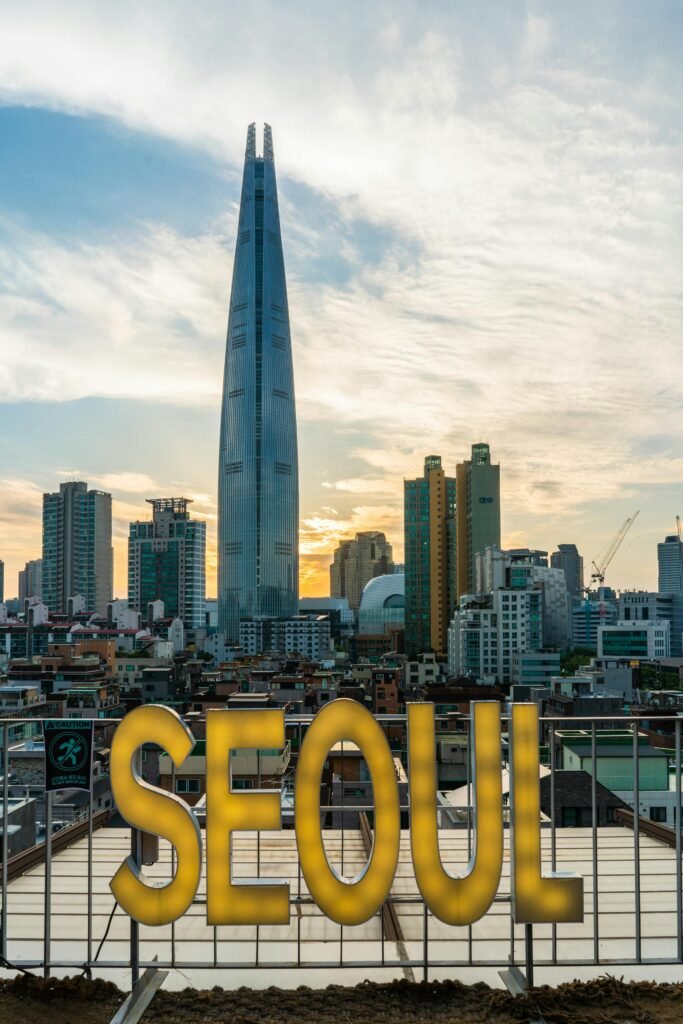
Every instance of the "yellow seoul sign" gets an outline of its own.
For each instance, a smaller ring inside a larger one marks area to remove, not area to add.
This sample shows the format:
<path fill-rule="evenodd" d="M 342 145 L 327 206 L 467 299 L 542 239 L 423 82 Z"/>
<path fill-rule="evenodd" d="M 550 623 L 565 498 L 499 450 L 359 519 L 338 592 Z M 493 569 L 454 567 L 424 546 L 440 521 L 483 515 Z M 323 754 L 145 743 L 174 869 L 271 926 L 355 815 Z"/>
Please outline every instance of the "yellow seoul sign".
<path fill-rule="evenodd" d="M 391 750 L 379 723 L 365 707 L 350 699 L 338 699 L 323 708 L 308 727 L 298 760 L 295 783 L 295 833 L 302 873 L 313 900 L 328 917 L 342 925 L 359 925 L 374 916 L 389 895 L 399 859 L 400 831 L 399 793 Z M 490 908 L 500 882 L 504 861 L 500 707 L 497 702 L 481 701 L 472 704 L 474 841 L 470 861 L 464 873 L 455 877 L 445 870 L 440 856 L 437 821 L 434 704 L 408 703 L 408 761 L 411 852 L 417 886 L 429 910 L 446 924 L 464 926 L 479 920 Z M 211 710 L 206 713 L 206 841 L 207 921 L 209 925 L 287 924 L 291 915 L 289 882 L 279 879 L 241 879 L 234 876 L 232 864 L 233 835 L 238 831 L 281 829 L 280 790 L 233 791 L 231 781 L 232 751 L 284 747 L 285 723 L 283 710 Z M 111 748 L 111 782 L 117 808 L 132 827 L 164 837 L 176 848 L 176 874 L 167 884 L 152 884 L 131 856 L 121 864 L 111 882 L 112 893 L 125 912 L 145 925 L 164 925 L 186 913 L 199 887 L 202 864 L 202 838 L 195 814 L 179 797 L 146 783 L 136 770 L 136 753 L 145 742 L 164 747 L 178 768 L 192 751 L 195 739 L 177 713 L 163 706 L 147 705 L 131 711 L 118 726 Z M 511 814 L 510 868 L 513 916 L 517 923 L 580 922 L 583 918 L 583 879 L 572 873 L 543 873 L 541 864 L 538 720 L 536 705 L 513 703 L 510 728 Z M 355 879 L 340 875 L 327 861 L 320 819 L 320 788 L 324 763 L 332 746 L 343 739 L 357 744 L 368 766 L 374 793 L 374 843 L 367 864 Z"/>

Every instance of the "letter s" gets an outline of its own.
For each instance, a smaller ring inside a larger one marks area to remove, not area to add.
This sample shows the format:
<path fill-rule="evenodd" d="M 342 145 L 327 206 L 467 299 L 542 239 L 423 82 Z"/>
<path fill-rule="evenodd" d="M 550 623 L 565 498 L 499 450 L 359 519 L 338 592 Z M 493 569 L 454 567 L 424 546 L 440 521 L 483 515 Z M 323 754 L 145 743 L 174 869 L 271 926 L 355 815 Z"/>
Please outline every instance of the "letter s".
<path fill-rule="evenodd" d="M 111 780 L 113 796 L 118 810 L 131 826 L 149 832 L 151 827 L 176 848 L 177 864 L 174 879 L 162 885 L 144 881 L 144 874 L 131 855 L 121 864 L 110 884 L 114 897 L 128 915 L 143 924 L 151 926 L 167 924 L 182 916 L 191 905 L 200 881 L 202 852 L 201 835 L 195 816 L 181 799 L 143 781 L 133 764 L 135 752 L 145 742 L 156 742 L 167 751 L 178 767 L 192 751 L 195 741 L 189 729 L 175 712 L 163 706 L 147 705 L 136 708 L 128 713 L 117 728 L 111 747 Z"/>

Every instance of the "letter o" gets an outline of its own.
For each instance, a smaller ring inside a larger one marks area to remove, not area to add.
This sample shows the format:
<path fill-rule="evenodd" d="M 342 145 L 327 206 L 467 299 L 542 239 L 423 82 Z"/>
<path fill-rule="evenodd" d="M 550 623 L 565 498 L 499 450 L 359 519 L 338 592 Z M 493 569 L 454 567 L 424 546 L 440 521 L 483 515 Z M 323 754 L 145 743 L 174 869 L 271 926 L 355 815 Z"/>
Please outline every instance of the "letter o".
<path fill-rule="evenodd" d="M 304 879 L 314 900 L 326 916 L 341 924 L 350 926 L 362 924 L 375 914 L 389 894 L 397 866 L 400 842 L 400 813 L 398 787 L 390 747 L 380 726 L 369 711 L 356 701 L 342 698 L 329 703 L 318 713 L 307 731 L 300 753 L 295 782 L 295 827 L 299 858 Z M 365 758 L 373 785 L 375 814 L 374 840 L 370 858 L 356 879 L 350 879 L 339 875 L 328 862 L 324 847 L 320 819 L 320 788 L 324 763 L 332 746 L 343 739 L 356 743 Z"/>

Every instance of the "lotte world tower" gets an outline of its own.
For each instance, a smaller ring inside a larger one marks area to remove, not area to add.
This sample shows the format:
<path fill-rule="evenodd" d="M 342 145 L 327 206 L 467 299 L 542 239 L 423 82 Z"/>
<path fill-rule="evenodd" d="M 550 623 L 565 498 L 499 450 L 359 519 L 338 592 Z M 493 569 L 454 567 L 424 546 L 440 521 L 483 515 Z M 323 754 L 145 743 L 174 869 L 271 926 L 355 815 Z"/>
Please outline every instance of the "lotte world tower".
<path fill-rule="evenodd" d="M 296 614 L 298 606 L 298 463 L 293 368 L 287 296 L 270 125 L 264 126 L 263 157 L 256 157 L 256 132 L 253 123 L 248 130 L 227 332 L 220 435 L 218 497 L 218 627 L 228 641 L 239 641 L 239 621 L 260 616 L 287 617 Z"/>

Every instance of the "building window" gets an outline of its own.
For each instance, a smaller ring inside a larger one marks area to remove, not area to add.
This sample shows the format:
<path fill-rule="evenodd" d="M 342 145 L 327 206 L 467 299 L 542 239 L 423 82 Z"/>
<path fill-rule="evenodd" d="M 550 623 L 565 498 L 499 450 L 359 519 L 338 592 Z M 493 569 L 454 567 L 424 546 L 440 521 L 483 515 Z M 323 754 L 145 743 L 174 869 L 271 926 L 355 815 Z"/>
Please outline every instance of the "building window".
<path fill-rule="evenodd" d="M 187 793 L 196 794 L 200 793 L 200 780 L 196 778 L 176 778 L 176 793 Z"/>
<path fill-rule="evenodd" d="M 667 819 L 667 812 L 665 806 L 654 806 L 650 808 L 650 812 L 649 816 L 651 820 L 655 822 L 666 823 Z"/>

